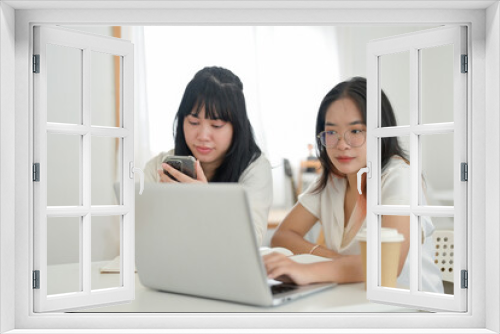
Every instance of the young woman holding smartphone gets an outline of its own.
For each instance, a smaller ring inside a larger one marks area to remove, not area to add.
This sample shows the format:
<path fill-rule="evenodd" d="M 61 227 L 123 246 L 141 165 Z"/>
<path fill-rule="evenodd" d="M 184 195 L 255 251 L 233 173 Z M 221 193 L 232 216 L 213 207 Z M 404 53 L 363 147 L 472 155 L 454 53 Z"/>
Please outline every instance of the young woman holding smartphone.
<path fill-rule="evenodd" d="M 299 264 L 278 253 L 272 253 L 264 257 L 265 264 L 269 277 L 275 279 L 286 278 L 298 284 L 307 284 L 315 282 L 334 282 L 343 283 L 364 281 L 364 277 L 359 245 L 355 237 L 366 222 L 366 181 L 362 182 L 363 194 L 359 195 L 357 189 L 357 172 L 366 165 L 366 78 L 355 77 L 336 86 L 324 97 L 317 116 L 316 129 L 318 156 L 322 166 L 322 173 L 306 192 L 299 196 L 298 202 L 280 225 L 272 238 L 272 247 L 280 246 L 287 248 L 296 254 L 311 254 L 332 258 L 333 261 L 305 264 Z M 409 196 L 410 164 L 396 137 L 382 138 L 382 168 L 381 185 L 382 205 L 409 205 Z M 422 280 L 423 290 L 431 292 L 443 292 L 441 276 L 438 268 L 434 263 L 432 233 L 434 229 L 431 220 L 422 220 L 424 243 L 422 250 L 422 266 L 424 273 Z M 400 260 L 398 270 L 398 286 L 409 286 L 409 265 L 407 257 L 409 249 L 409 217 L 401 216 L 382 216 L 382 226 L 396 229 L 405 237 L 400 252 Z M 326 247 L 305 241 L 304 236 L 317 221 L 321 222 L 325 237 Z M 386 96 L 382 91 L 382 127 L 396 126 L 396 120 L 391 104 Z"/>
<path fill-rule="evenodd" d="M 245 187 L 249 196 L 253 220 L 258 243 L 261 244 L 267 229 L 267 219 L 272 200 L 272 177 L 270 164 L 256 143 L 247 113 L 242 81 L 229 70 L 218 67 L 206 67 L 196 73 L 194 77 L 187 85 L 176 116 L 174 125 L 175 149 L 168 152 L 162 152 L 147 163 L 145 169 L 146 182 L 177 182 L 186 183 L 233 182 L 241 184 Z M 196 180 L 163 162 L 168 155 L 185 156 L 195 156 Z M 176 180 L 166 175 L 164 170 L 172 175 Z"/>

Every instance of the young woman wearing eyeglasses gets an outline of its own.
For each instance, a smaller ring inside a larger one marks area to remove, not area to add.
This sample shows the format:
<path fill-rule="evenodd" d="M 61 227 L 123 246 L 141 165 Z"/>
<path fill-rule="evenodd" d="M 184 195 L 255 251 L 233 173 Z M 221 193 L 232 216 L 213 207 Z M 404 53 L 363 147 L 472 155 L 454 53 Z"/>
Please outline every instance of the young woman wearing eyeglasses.
<path fill-rule="evenodd" d="M 364 277 L 359 246 L 354 237 L 366 223 L 366 178 L 362 179 L 363 196 L 358 194 L 357 187 L 357 172 L 366 165 L 366 78 L 355 77 L 336 86 L 323 98 L 317 117 L 316 128 L 318 155 L 322 165 L 322 173 L 304 194 L 300 195 L 297 203 L 277 229 L 271 241 L 273 247 L 280 246 L 290 249 L 294 254 L 312 254 L 334 259 L 332 261 L 304 264 L 296 263 L 280 253 L 272 253 L 263 257 L 269 278 L 291 280 L 300 285 L 318 282 L 334 282 L 343 283 L 364 281 Z M 409 162 L 396 137 L 382 139 L 382 171 L 381 182 L 382 204 L 389 205 L 409 205 Z M 424 291 L 443 292 L 440 272 L 433 262 L 433 248 L 431 234 L 433 230 L 432 222 L 428 220 L 422 223 L 425 234 L 425 243 L 423 247 L 422 266 L 425 273 L 422 278 Z M 409 286 L 409 265 L 408 260 L 410 225 L 408 216 L 382 216 L 382 226 L 396 229 L 406 238 L 402 244 L 398 272 L 398 286 Z M 392 107 L 386 95 L 382 92 L 382 127 L 396 126 L 396 121 Z M 318 220 L 321 224 L 325 238 L 325 246 L 311 243 L 303 238 Z"/>

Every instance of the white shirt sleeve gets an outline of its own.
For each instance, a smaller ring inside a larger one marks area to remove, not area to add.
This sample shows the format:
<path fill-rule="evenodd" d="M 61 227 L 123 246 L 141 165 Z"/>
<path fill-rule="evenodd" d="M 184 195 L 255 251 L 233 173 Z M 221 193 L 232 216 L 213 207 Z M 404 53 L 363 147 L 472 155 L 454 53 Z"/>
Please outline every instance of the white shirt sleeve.
<path fill-rule="evenodd" d="M 259 158 L 254 161 L 248 166 L 240 177 L 238 183 L 244 186 L 248 195 L 251 209 L 251 213 L 255 230 L 257 241 L 259 246 L 262 245 L 263 240 L 267 230 L 268 218 L 270 208 L 272 204 L 273 196 L 273 187 L 271 166 L 266 157 L 262 154 Z"/>
<path fill-rule="evenodd" d="M 319 180 L 319 176 L 315 181 L 310 184 L 306 191 L 299 195 L 298 202 L 314 216 L 320 220 L 321 214 L 321 192 L 312 192 L 317 186 Z"/>
<path fill-rule="evenodd" d="M 161 152 L 156 156 L 149 160 L 146 164 L 144 168 L 145 180 L 146 183 L 153 183 L 160 182 L 160 178 L 158 174 L 157 170 L 162 168 L 161 164 L 164 158 L 169 155 L 173 155 L 175 151 L 171 150 L 167 152 Z"/>
<path fill-rule="evenodd" d="M 383 173 L 381 179 L 381 201 L 382 205 L 410 205 L 410 165 L 409 165 L 401 159 L 392 158 Z"/>

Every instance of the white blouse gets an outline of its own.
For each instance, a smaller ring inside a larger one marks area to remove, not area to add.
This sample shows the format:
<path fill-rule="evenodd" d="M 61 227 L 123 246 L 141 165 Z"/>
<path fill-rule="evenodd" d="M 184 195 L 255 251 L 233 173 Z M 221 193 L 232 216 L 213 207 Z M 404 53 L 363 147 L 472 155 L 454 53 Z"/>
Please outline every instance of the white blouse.
<path fill-rule="evenodd" d="M 351 231 L 355 226 L 355 216 L 361 214 L 356 205 L 347 225 L 344 220 L 344 202 L 347 180 L 333 175 L 329 179 L 325 188 L 320 193 L 312 193 L 319 179 L 310 186 L 304 193 L 299 196 L 299 203 L 320 221 L 324 232 L 326 247 L 342 255 L 355 255 L 360 254 L 360 246 L 354 238 L 359 229 Z M 410 167 L 403 159 L 394 157 L 390 159 L 382 173 L 381 182 L 382 205 L 410 205 Z M 431 219 L 422 219 L 422 227 L 424 235 L 424 243 L 422 247 L 422 287 L 423 291 L 443 293 L 443 288 L 441 274 L 438 267 L 434 263 L 434 247 L 432 237 L 434 229 Z M 408 256 L 398 280 L 398 287 L 409 288 L 409 264 Z M 367 223 L 363 220 L 361 228 Z"/>
<path fill-rule="evenodd" d="M 251 163 L 243 172 L 238 181 L 238 183 L 244 186 L 248 195 L 251 209 L 252 220 L 254 225 L 255 233 L 258 245 L 261 246 L 267 230 L 268 217 L 273 198 L 273 187 L 271 166 L 267 158 L 262 153 L 261 156 Z M 147 162 L 144 170 L 145 176 L 145 182 L 159 182 L 160 180 L 157 170 L 162 169 L 161 164 L 164 158 L 169 155 L 174 155 L 174 150 L 166 152 L 162 152 Z"/>

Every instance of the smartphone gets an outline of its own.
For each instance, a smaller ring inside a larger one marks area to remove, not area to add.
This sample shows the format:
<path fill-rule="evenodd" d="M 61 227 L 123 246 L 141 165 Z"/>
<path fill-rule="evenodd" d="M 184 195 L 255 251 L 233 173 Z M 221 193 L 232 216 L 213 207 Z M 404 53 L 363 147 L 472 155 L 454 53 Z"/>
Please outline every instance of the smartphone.
<path fill-rule="evenodd" d="M 196 159 L 191 156 L 167 156 L 163 161 L 184 174 L 189 176 L 194 179 L 198 178 L 197 177 L 196 172 Z M 172 179 L 178 181 L 164 169 L 164 173 Z"/>

